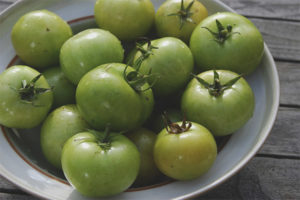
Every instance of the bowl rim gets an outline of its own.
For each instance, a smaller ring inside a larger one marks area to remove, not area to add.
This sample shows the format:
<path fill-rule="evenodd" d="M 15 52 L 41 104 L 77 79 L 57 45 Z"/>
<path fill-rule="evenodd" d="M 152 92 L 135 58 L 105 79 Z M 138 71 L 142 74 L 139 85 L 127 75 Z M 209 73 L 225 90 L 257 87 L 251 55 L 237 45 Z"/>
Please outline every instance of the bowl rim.
<path fill-rule="evenodd" d="M 175 199 L 183 199 L 192 198 L 209 191 L 215 188 L 226 181 L 231 177 L 236 174 L 250 161 L 260 149 L 263 145 L 272 129 L 273 126 L 276 119 L 279 107 L 280 87 L 278 72 L 276 66 L 275 62 L 265 42 L 264 45 L 264 51 L 265 55 L 269 60 L 272 67 L 267 69 L 270 73 L 271 81 L 274 92 L 271 97 L 274 101 L 270 109 L 270 114 L 266 120 L 266 124 L 261 131 L 260 139 L 256 142 L 247 155 L 240 160 L 237 165 L 236 165 L 215 181 L 191 193 L 174 198 Z M 18 178 L 12 175 L 1 167 L 0 169 L 0 173 L 4 178 L 8 180 L 14 184 L 19 188 L 24 191 L 37 197 L 45 199 L 45 197 L 33 188 L 23 183 L 18 181 Z M 21 7 L 28 2 L 33 0 L 18 0 L 12 4 L 5 9 L 0 13 L 0 23 L 12 13 Z M 218 4 L 228 11 L 233 12 L 237 12 L 219 0 L 210 0 L 213 2 Z"/>

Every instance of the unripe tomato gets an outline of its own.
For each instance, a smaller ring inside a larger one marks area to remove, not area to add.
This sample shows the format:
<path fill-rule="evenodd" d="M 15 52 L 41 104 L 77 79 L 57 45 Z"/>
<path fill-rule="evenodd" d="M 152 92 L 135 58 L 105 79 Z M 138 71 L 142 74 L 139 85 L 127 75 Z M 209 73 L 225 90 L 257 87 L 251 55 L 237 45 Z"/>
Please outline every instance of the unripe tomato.
<path fill-rule="evenodd" d="M 215 75 L 213 71 L 206 71 L 196 76 L 200 78 L 212 86 L 209 89 L 195 78 L 189 83 L 183 95 L 181 104 L 182 112 L 186 114 L 187 119 L 204 125 L 206 127 L 216 136 L 222 136 L 232 134 L 244 125 L 253 115 L 255 104 L 255 100 L 253 91 L 244 78 L 236 79 L 240 76 L 233 72 L 226 70 L 217 70 L 219 83 L 214 82 Z M 237 80 L 231 85 L 227 85 L 233 79 Z"/>
<path fill-rule="evenodd" d="M 60 62 L 62 70 L 67 78 L 73 83 L 77 85 L 81 78 L 85 74 L 92 69 L 102 64 L 114 62 L 122 62 L 124 57 L 124 51 L 120 41 L 114 35 L 109 32 L 105 30 L 99 29 L 87 29 L 75 35 L 71 38 L 65 42 L 61 49 L 60 56 Z"/>
<path fill-rule="evenodd" d="M 11 37 L 12 43 L 18 56 L 27 64 L 31 66 L 39 69 L 57 65 L 59 64 L 59 57 L 60 49 L 64 42 L 72 36 L 72 31 L 70 27 L 64 20 L 54 13 L 47 10 L 36 10 L 38 11 L 33 11 L 26 14 L 19 19 L 14 26 L 11 33 Z"/>
<path fill-rule="evenodd" d="M 155 18 L 155 25 L 157 33 L 160 37 L 167 37 L 165 36 L 177 37 L 185 42 L 189 42 L 190 37 L 197 24 L 207 17 L 208 14 L 206 9 L 203 4 L 196 0 L 168 0 L 163 3 L 159 8 L 156 13 Z M 183 6 L 182 4 L 183 1 Z"/>
<path fill-rule="evenodd" d="M 46 80 L 39 72 L 32 68 L 27 66 L 21 65 L 17 65 L 9 68 L 0 74 L 0 123 L 7 127 L 16 128 L 31 128 L 35 127 L 41 123 L 45 118 L 49 111 L 52 105 L 53 99 L 53 94 L 51 90 L 49 85 Z"/>
<path fill-rule="evenodd" d="M 111 32 L 115 35 L 121 40 L 133 40 L 137 38 L 145 35 L 150 29 L 154 21 L 155 10 L 151 0 L 97 0 L 94 9 L 95 20 L 100 28 L 107 30 Z"/>
<path fill-rule="evenodd" d="M 172 123 L 173 128 L 163 129 L 159 134 L 155 143 L 154 150 L 154 159 L 157 166 L 164 174 L 172 178 L 179 180 L 189 180 L 194 179 L 199 177 L 205 173 L 210 169 L 214 162 L 216 158 L 217 154 L 217 148 L 215 140 L 210 131 L 203 126 L 193 122 L 192 124 L 185 124 L 185 122 Z M 173 133 L 172 130 L 177 130 Z M 174 125 L 178 127 L 174 128 Z"/>
<path fill-rule="evenodd" d="M 124 78 L 125 64 L 117 63 L 111 63 L 102 65 L 88 72 L 80 81 L 76 90 L 76 100 L 79 111 L 83 117 L 90 125 L 99 130 L 103 130 L 107 124 L 111 124 L 111 129 L 117 131 L 132 130 L 142 125 L 150 115 L 152 111 L 154 103 L 153 95 L 151 89 L 144 91 L 136 91 Z M 128 72 L 134 71 L 131 67 L 128 67 L 126 73 Z M 145 84 L 142 88 L 148 88 L 149 84 Z"/>

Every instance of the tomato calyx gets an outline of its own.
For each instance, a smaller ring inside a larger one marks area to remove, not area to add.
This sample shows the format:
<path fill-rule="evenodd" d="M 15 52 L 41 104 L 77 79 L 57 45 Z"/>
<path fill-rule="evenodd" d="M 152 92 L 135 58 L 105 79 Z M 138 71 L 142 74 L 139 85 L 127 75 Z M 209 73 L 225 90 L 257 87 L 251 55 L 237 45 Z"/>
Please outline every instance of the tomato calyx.
<path fill-rule="evenodd" d="M 178 16 L 180 21 L 180 29 L 182 29 L 182 28 L 184 24 L 184 23 L 188 22 L 192 23 L 196 24 L 195 23 L 191 17 L 193 14 L 194 13 L 190 11 L 193 4 L 194 4 L 195 0 L 191 1 L 185 9 L 184 4 L 184 0 L 181 0 L 181 6 L 179 11 L 178 12 L 169 14 L 168 16 Z"/>
<path fill-rule="evenodd" d="M 207 30 L 214 36 L 214 40 L 220 44 L 222 44 L 230 37 L 234 34 L 241 34 L 238 32 L 232 32 L 233 26 L 229 24 L 225 28 L 222 24 L 217 18 L 216 20 L 216 24 L 218 31 L 219 32 L 215 32 L 210 29 L 206 27 L 200 27 Z"/>
<path fill-rule="evenodd" d="M 42 75 L 43 74 L 40 74 L 35 77 L 28 83 L 26 80 L 22 80 L 21 84 L 21 88 L 17 89 L 15 88 L 11 88 L 14 90 L 18 93 L 22 102 L 25 103 L 31 104 L 35 106 L 43 106 L 41 105 L 35 105 L 34 102 L 38 95 L 51 91 L 54 88 L 42 88 L 36 87 L 36 83 Z"/>
<path fill-rule="evenodd" d="M 126 71 L 128 67 L 128 63 L 126 66 L 123 74 L 126 81 L 135 91 L 140 92 L 144 92 L 152 88 L 156 82 L 158 78 L 157 74 L 152 74 L 152 70 L 150 69 L 148 73 L 146 75 L 139 72 L 142 62 L 151 55 L 153 54 L 152 50 L 154 49 L 158 49 L 158 48 L 152 45 L 150 40 L 147 38 L 142 37 L 144 38 L 140 38 L 140 40 L 145 40 L 148 44 L 146 49 L 143 48 L 143 45 L 137 42 L 136 45 L 137 50 L 141 52 L 141 56 L 133 63 L 133 68 L 136 70 L 130 72 L 126 74 Z M 149 82 L 149 80 L 154 78 L 154 81 L 147 88 L 143 88 L 144 85 Z"/>
<path fill-rule="evenodd" d="M 94 135 L 95 135 L 95 136 L 98 140 L 97 144 L 105 151 L 110 149 L 111 148 L 110 133 L 111 132 L 110 129 L 110 125 L 108 124 L 105 129 L 104 134 L 101 133 L 95 130 L 89 130 L 91 129 L 87 130 Z"/>
<path fill-rule="evenodd" d="M 165 125 L 165 127 L 168 133 L 173 134 L 179 134 L 187 131 L 191 128 L 192 124 L 193 123 L 189 122 L 186 121 L 186 117 L 184 116 L 183 120 L 181 125 L 179 125 L 176 123 L 171 122 L 171 121 L 167 115 L 168 114 L 164 111 L 162 115 Z"/>
<path fill-rule="evenodd" d="M 214 79 L 213 84 L 209 84 L 208 82 L 201 78 L 193 74 L 192 75 L 193 77 L 209 91 L 210 95 L 217 97 L 223 94 L 223 92 L 227 89 L 231 88 L 242 76 L 243 75 L 240 75 L 230 80 L 224 84 L 222 85 L 220 82 L 220 80 L 218 72 L 215 70 L 213 70 L 214 74 Z"/>

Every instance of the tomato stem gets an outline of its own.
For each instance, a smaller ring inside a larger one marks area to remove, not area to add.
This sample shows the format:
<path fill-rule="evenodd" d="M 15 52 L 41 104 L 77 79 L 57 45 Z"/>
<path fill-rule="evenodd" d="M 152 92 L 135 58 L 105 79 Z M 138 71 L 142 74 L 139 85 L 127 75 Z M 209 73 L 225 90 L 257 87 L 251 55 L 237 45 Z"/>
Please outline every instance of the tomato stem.
<path fill-rule="evenodd" d="M 234 34 L 241 34 L 238 32 L 232 32 L 233 25 L 227 25 L 226 28 L 223 26 L 221 22 L 217 19 L 216 20 L 216 24 L 218 31 L 216 32 L 213 31 L 207 27 L 200 27 L 203 28 L 210 32 L 213 36 L 215 41 L 219 43 L 219 44 L 223 44 L 228 38 Z"/>
<path fill-rule="evenodd" d="M 26 80 L 22 80 L 21 85 L 22 86 L 18 89 L 13 88 L 19 95 L 22 102 L 25 103 L 31 104 L 35 106 L 44 106 L 42 105 L 35 105 L 34 102 L 38 95 L 51 91 L 53 88 L 54 87 L 48 88 L 42 88 L 36 87 L 36 83 L 40 78 L 43 75 L 41 74 L 40 74 L 35 77 L 34 77 L 28 84 Z"/>
<path fill-rule="evenodd" d="M 173 134 L 179 134 L 187 131 L 191 128 L 192 124 L 191 122 L 187 122 L 186 120 L 186 116 L 184 114 L 183 120 L 181 126 L 180 126 L 176 123 L 171 122 L 171 121 L 167 115 L 166 111 L 164 111 L 162 115 L 164 121 L 165 127 L 168 133 Z"/>
<path fill-rule="evenodd" d="M 168 16 L 178 16 L 180 21 L 180 30 L 181 30 L 184 24 L 188 22 L 192 23 L 196 24 L 195 23 L 191 17 L 193 14 L 194 13 L 190 11 L 193 4 L 194 4 L 195 0 L 191 1 L 185 9 L 184 4 L 184 0 L 181 0 L 181 6 L 179 11 L 178 12 L 169 14 Z"/>
<path fill-rule="evenodd" d="M 148 45 L 146 49 L 143 48 L 143 45 L 138 42 L 137 41 L 136 46 L 137 50 L 141 52 L 141 56 L 133 63 L 133 67 L 135 70 L 128 73 L 126 73 L 127 67 L 128 69 L 128 63 L 126 66 L 123 73 L 124 77 L 124 78 L 129 85 L 138 92 L 144 92 L 152 88 L 153 86 L 156 82 L 158 78 L 157 74 L 152 74 L 152 69 L 149 70 L 148 74 L 143 74 L 139 72 L 142 62 L 151 55 L 153 54 L 152 50 L 154 49 L 158 49 L 158 48 L 152 45 L 150 39 L 146 38 L 147 37 L 143 37 L 139 39 L 145 41 L 146 41 Z M 147 83 L 150 82 L 149 79 L 154 79 L 150 85 L 146 88 L 142 87 Z"/>
<path fill-rule="evenodd" d="M 210 84 L 203 79 L 196 75 L 192 74 L 193 77 L 209 91 L 210 95 L 217 97 L 223 94 L 223 92 L 227 89 L 231 88 L 242 76 L 243 75 L 240 75 L 230 80 L 224 84 L 222 85 L 220 82 L 220 80 L 218 72 L 215 70 L 213 70 L 214 75 L 214 79 L 213 84 Z"/>

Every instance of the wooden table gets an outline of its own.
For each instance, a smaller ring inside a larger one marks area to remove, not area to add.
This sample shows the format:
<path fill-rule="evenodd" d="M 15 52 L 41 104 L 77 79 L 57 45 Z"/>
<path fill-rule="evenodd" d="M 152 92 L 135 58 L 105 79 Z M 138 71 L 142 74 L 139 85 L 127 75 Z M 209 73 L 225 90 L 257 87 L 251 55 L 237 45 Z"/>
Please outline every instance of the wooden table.
<path fill-rule="evenodd" d="M 276 122 L 269 137 L 257 155 L 237 174 L 221 185 L 196 199 L 247 199 L 252 200 L 256 199 L 260 200 L 267 199 L 300 199 L 300 97 L 300 0 L 221 0 L 226 4 L 247 17 L 259 28 L 263 35 L 265 41 L 270 49 L 275 60 L 279 74 L 281 89 L 280 106 Z M 16 186 L 0 176 L 0 199 L 25 199 L 32 200 L 36 198 L 29 195 L 20 190 Z M 0 0 L 0 12 L 16 1 L 17 0 Z"/>

